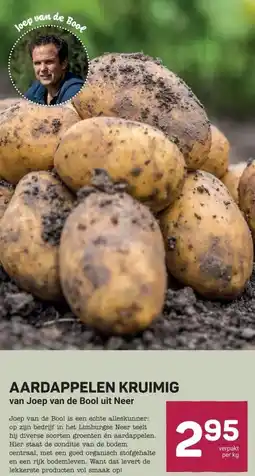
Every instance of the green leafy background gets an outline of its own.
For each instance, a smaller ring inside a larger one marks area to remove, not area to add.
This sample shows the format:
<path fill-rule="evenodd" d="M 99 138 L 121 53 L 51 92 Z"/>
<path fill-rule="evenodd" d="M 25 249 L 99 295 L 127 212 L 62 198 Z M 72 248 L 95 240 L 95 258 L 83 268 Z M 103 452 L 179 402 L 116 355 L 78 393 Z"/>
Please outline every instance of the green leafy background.
<path fill-rule="evenodd" d="M 66 18 L 71 15 L 79 24 L 87 26 L 87 30 L 81 34 L 75 29 L 67 27 L 79 36 L 86 46 L 91 59 L 105 52 L 128 52 L 141 51 L 152 56 L 160 57 L 166 66 L 180 75 L 191 87 L 210 112 L 219 116 L 230 116 L 240 119 L 254 116 L 255 102 L 255 0 L 78 0 L 21 0 L 0 0 L 0 28 L 1 34 L 0 67 L 5 71 L 10 50 L 20 35 L 13 25 L 35 15 L 60 12 Z M 40 26 L 34 22 L 33 26 Z"/>

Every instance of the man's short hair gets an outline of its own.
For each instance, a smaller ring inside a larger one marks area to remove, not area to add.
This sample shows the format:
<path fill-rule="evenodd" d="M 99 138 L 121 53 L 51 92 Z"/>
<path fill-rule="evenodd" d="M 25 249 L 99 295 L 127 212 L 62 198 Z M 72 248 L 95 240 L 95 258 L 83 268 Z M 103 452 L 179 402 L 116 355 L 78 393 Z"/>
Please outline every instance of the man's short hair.
<path fill-rule="evenodd" d="M 29 47 L 30 54 L 32 59 L 32 54 L 35 47 L 41 46 L 44 45 L 53 44 L 56 46 L 58 53 L 60 63 L 63 63 L 64 60 L 68 59 L 68 46 L 67 42 L 63 39 L 57 36 L 53 35 L 41 35 L 34 40 L 30 42 Z"/>

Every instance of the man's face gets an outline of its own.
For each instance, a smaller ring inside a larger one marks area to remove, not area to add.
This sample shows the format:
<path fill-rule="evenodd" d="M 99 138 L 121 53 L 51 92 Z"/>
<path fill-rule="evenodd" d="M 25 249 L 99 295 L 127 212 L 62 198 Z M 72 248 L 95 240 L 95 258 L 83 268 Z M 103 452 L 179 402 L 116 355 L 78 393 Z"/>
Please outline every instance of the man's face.
<path fill-rule="evenodd" d="M 37 80 L 39 80 L 42 85 L 46 86 L 53 85 L 57 85 L 61 80 L 65 71 L 67 64 L 66 60 L 62 63 L 60 63 L 58 55 L 58 50 L 54 44 L 48 44 L 46 45 L 36 46 L 33 50 L 32 54 L 32 58 L 35 75 Z"/>

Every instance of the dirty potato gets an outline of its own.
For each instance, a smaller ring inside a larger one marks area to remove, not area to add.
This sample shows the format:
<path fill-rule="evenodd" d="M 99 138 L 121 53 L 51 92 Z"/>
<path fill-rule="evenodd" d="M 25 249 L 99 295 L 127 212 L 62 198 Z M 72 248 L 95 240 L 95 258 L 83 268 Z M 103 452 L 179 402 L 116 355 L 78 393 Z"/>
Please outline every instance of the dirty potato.
<path fill-rule="evenodd" d="M 247 224 L 240 210 L 220 180 L 207 172 L 197 171 L 189 174 L 185 181 L 181 195 L 174 204 L 160 214 L 160 224 L 167 249 L 167 265 L 171 274 L 184 284 L 190 286 L 196 291 L 205 297 L 212 299 L 232 299 L 241 294 L 252 272 L 253 262 L 253 246 L 251 234 Z"/>
<path fill-rule="evenodd" d="M 229 163 L 229 159 L 230 145 L 228 140 L 225 136 L 223 132 L 218 129 L 215 125 L 211 124 L 211 145 L 209 153 L 207 158 L 200 168 L 201 170 L 206 171 L 210 173 L 220 179 L 227 171 Z"/>
<path fill-rule="evenodd" d="M 80 119 L 77 113 L 69 108 L 57 106 L 52 108 L 34 105 L 25 100 L 17 103 L 5 110 L 0 115 L 0 176 L 12 184 L 17 184 L 20 179 L 29 172 L 39 170 L 47 170 L 53 168 L 53 158 L 54 152 L 61 134 Z"/>
<path fill-rule="evenodd" d="M 254 243 L 255 243 L 255 159 L 249 160 L 247 165 L 244 169 L 239 181 L 238 189 L 239 199 L 239 206 L 243 213 L 250 229 L 252 234 Z"/>
<path fill-rule="evenodd" d="M 70 211 L 73 203 L 73 197 L 63 184 L 51 172 L 41 171 L 28 174 L 21 179 L 1 220 L 0 233 L 0 260 L 7 274 L 16 281 L 19 287 L 42 299 L 49 300 L 57 300 L 61 298 L 62 294 L 59 279 L 58 256 L 60 235 L 65 218 Z"/>
<path fill-rule="evenodd" d="M 7 207 L 14 192 L 14 187 L 10 184 L 4 180 L 1 180 L 0 178 L 0 219 L 1 219 Z"/>
<path fill-rule="evenodd" d="M 21 100 L 16 98 L 6 98 L 4 99 L 0 99 L 0 113 L 1 113 L 5 110 L 18 103 L 22 103 L 26 101 L 22 99 Z"/>
<path fill-rule="evenodd" d="M 73 104 L 80 116 L 84 119 L 96 116 L 114 116 L 146 123 L 156 127 L 166 134 L 168 138 L 174 140 L 184 155 L 187 166 L 191 169 L 198 169 L 208 156 L 211 140 L 210 124 L 204 108 L 190 89 L 179 77 L 162 65 L 160 61 L 140 53 L 110 53 L 94 59 L 90 63 L 90 71 L 85 88 L 72 99 Z"/>
<path fill-rule="evenodd" d="M 167 280 L 165 262 L 164 242 L 157 222 L 147 207 L 134 200 L 130 195 L 123 193 L 116 193 L 112 195 L 98 191 L 89 195 L 71 212 L 66 221 L 62 232 L 60 246 L 60 278 L 64 295 L 74 313 L 83 322 L 103 332 L 113 334 L 128 334 L 140 331 L 148 326 L 161 311 L 163 306 Z"/>
<path fill-rule="evenodd" d="M 173 202 L 180 192 L 183 184 L 185 169 L 185 162 L 182 154 L 176 145 L 167 139 L 162 132 L 150 126 L 137 122 L 116 118 L 97 117 L 78 122 L 65 132 L 55 153 L 54 160 L 54 167 L 61 178 L 71 190 L 78 191 L 82 186 L 90 184 L 91 178 L 95 168 L 104 168 L 115 182 L 123 181 L 127 184 L 131 195 L 148 206 L 155 211 L 161 210 Z"/>
<path fill-rule="evenodd" d="M 242 162 L 235 164 L 231 164 L 228 168 L 227 172 L 225 174 L 221 179 L 221 180 L 227 188 L 230 194 L 237 204 L 239 204 L 239 196 L 238 191 L 239 181 L 242 174 L 247 164 L 247 162 Z"/>

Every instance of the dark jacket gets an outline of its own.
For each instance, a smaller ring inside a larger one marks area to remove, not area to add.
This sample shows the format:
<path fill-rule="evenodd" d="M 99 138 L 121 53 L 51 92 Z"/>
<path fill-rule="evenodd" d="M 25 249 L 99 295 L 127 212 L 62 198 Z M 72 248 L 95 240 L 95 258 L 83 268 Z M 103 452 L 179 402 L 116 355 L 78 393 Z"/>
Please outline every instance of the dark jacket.
<path fill-rule="evenodd" d="M 84 81 L 81 77 L 77 76 L 70 72 L 68 72 L 63 80 L 60 85 L 60 88 L 57 95 L 52 100 L 48 105 L 53 105 L 62 103 L 69 100 L 76 94 L 79 92 L 84 83 Z M 47 88 L 42 85 L 39 81 L 34 81 L 31 86 L 24 95 L 26 98 L 36 103 L 41 104 L 47 105 Z"/>

